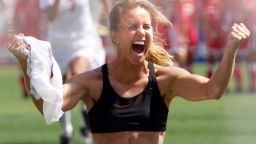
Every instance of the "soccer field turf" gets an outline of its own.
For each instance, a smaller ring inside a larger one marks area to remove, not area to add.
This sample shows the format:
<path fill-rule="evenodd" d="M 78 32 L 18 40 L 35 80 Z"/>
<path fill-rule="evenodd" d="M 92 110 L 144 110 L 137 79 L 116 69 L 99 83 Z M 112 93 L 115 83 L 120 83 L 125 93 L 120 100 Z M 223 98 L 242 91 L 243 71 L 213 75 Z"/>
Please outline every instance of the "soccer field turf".
<path fill-rule="evenodd" d="M 215 100 L 200 102 L 189 102 L 177 97 L 171 104 L 170 109 L 167 129 L 166 133 L 165 144 L 256 144 L 256 93 L 235 93 L 231 91 L 231 92 L 225 94 L 220 100 L 216 101 Z M 58 122 L 47 126 L 41 115 L 36 109 L 30 99 L 24 99 L 21 95 L 21 91 L 17 81 L 18 79 L 19 71 L 15 68 L 0 68 L 0 144 L 55 144 L 59 143 L 60 128 Z M 79 135 L 79 126 L 80 120 L 79 105 L 72 112 L 73 117 L 72 118 L 74 126 L 74 133 L 73 144 L 82 144 Z M 196 71 L 202 74 L 204 66 L 196 65 Z"/>

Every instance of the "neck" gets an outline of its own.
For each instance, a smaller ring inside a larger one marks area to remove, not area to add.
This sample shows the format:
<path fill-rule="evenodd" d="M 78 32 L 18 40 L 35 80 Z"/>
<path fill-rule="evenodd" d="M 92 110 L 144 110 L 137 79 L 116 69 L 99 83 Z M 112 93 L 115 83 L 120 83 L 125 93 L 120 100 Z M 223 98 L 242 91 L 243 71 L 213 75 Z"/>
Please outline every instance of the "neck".
<path fill-rule="evenodd" d="M 109 73 L 112 78 L 117 79 L 120 81 L 122 81 L 128 83 L 136 81 L 146 76 L 148 76 L 149 71 L 148 68 L 148 63 L 149 62 L 145 61 L 143 63 L 136 65 L 130 63 L 126 61 L 127 62 L 123 62 L 115 60 L 109 64 Z"/>

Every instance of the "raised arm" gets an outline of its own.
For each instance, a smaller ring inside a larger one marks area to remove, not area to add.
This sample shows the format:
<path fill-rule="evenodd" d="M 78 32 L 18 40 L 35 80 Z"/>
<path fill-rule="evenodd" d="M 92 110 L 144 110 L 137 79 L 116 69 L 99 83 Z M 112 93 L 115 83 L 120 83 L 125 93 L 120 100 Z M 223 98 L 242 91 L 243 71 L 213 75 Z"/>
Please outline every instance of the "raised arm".
<path fill-rule="evenodd" d="M 246 39 L 250 36 L 250 32 L 243 23 L 239 23 L 241 24 L 233 24 L 228 43 L 223 57 L 218 67 L 210 79 L 209 84 L 212 90 L 214 95 L 212 96 L 215 98 L 220 98 L 224 92 L 228 84 L 233 72 L 235 64 L 235 61 L 237 50 L 245 39 Z"/>
<path fill-rule="evenodd" d="M 199 100 L 210 99 L 216 99 L 220 98 L 223 94 L 225 90 L 232 75 L 235 63 L 235 60 L 238 47 L 240 46 L 243 41 L 249 37 L 250 33 L 249 31 L 244 24 L 240 23 L 241 24 L 233 24 L 232 28 L 226 50 L 225 49 L 224 55 L 221 61 L 216 70 L 213 74 L 210 79 L 207 78 L 202 76 L 191 74 L 185 71 L 180 69 L 176 71 L 176 77 L 172 84 L 172 94 L 169 94 L 173 96 L 177 95 L 189 100 L 195 101 Z"/>
<path fill-rule="evenodd" d="M 85 87 L 82 85 L 80 80 L 81 78 L 77 77 L 79 78 L 72 78 L 72 80 L 68 83 L 63 85 L 63 101 L 62 110 L 65 111 L 72 109 L 81 98 L 82 96 L 86 95 L 87 91 Z M 16 57 L 20 64 L 25 76 L 26 86 L 29 90 L 30 88 L 30 83 L 29 85 L 30 80 L 29 76 L 27 74 L 27 57 L 24 53 L 24 49 L 28 48 L 27 47 L 27 46 L 20 37 L 20 36 L 15 35 L 11 35 L 9 38 L 9 40 L 7 46 L 9 51 Z M 43 113 L 43 103 L 44 101 L 42 99 L 36 100 L 34 96 L 32 96 L 32 99 L 35 105 L 40 112 Z M 30 48 L 33 49 L 33 47 Z"/>
<path fill-rule="evenodd" d="M 26 47 L 26 44 L 22 42 L 20 38 L 19 39 L 17 35 L 10 34 L 8 37 L 8 41 L 7 46 L 8 50 L 16 57 L 18 61 L 21 66 L 23 73 L 24 73 L 25 81 L 26 88 L 29 89 L 30 84 L 30 80 L 27 74 L 27 60 L 26 55 L 24 55 L 23 51 Z M 43 106 L 43 102 L 42 99 L 38 100 L 35 100 L 35 99 L 33 96 L 32 99 L 35 105 L 40 112 L 43 113 L 42 106 Z"/>

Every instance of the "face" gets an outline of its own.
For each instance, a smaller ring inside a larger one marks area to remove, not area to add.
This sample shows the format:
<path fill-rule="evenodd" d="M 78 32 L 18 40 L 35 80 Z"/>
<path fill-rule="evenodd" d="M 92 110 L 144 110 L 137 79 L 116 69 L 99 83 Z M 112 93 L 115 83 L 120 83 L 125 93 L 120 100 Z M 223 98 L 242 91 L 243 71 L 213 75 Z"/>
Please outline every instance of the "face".
<path fill-rule="evenodd" d="M 151 18 L 149 14 L 144 8 L 138 7 L 128 11 L 122 18 L 123 18 L 120 23 L 119 28 L 115 35 L 116 42 L 117 48 L 117 56 L 128 59 L 131 62 L 135 64 L 139 63 L 144 62 L 146 53 L 153 40 L 153 32 Z"/>

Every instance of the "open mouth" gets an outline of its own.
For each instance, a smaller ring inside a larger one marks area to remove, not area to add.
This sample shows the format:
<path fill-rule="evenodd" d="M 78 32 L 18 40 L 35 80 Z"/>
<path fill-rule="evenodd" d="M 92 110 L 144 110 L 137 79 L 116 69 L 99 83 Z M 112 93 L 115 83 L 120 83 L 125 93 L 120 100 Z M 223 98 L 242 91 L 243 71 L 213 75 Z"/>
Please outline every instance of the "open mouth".
<path fill-rule="evenodd" d="M 146 47 L 145 42 L 143 41 L 137 41 L 133 42 L 132 46 L 132 50 L 137 53 L 139 54 L 144 52 Z"/>

